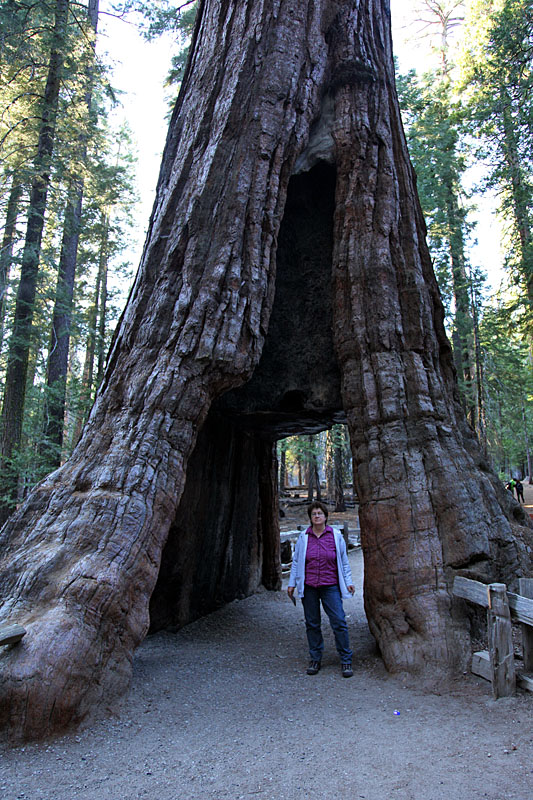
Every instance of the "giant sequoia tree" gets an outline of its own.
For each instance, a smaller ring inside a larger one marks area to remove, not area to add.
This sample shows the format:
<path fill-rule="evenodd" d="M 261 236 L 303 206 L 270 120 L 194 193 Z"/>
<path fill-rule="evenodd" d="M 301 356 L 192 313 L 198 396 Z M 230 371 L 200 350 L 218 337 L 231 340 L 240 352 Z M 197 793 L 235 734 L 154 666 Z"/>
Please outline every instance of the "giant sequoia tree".
<path fill-rule="evenodd" d="M 109 356 L 106 373 L 82 439 L 68 463 L 44 480 L 2 529 L 0 576 L 3 617 L 25 624 L 28 632 L 21 644 L 1 654 L 0 718 L 16 737 L 39 735 L 77 719 L 96 703 L 127 687 L 133 650 L 151 627 L 176 627 L 230 599 L 250 592 L 261 582 L 272 589 L 280 584 L 273 442 L 283 434 L 310 432 L 347 419 L 354 458 L 365 561 L 365 601 L 369 623 L 389 669 L 464 668 L 469 645 L 467 620 L 449 593 L 455 573 L 509 580 L 530 567 L 530 531 L 524 515 L 485 464 L 461 411 L 439 296 L 429 259 L 395 94 L 387 0 L 205 0 L 200 3 L 190 57 L 171 124 L 142 263 Z"/>

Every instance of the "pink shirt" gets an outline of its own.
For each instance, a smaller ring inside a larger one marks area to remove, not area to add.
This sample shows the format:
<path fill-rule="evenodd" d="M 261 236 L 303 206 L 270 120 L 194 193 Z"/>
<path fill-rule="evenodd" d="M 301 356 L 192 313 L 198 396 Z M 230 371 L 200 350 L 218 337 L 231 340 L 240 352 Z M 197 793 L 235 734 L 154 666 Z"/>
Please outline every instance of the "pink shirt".
<path fill-rule="evenodd" d="M 321 536 L 317 537 L 310 526 L 306 532 L 308 538 L 305 567 L 305 584 L 313 587 L 328 586 L 338 584 L 338 577 L 337 560 L 334 535 L 331 527 L 327 525 Z"/>

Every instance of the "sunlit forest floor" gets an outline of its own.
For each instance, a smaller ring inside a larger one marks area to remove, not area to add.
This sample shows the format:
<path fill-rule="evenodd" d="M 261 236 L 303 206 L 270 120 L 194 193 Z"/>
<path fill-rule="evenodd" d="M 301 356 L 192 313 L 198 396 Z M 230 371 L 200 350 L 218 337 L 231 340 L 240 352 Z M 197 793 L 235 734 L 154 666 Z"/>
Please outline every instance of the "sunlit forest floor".
<path fill-rule="evenodd" d="M 307 512 L 308 502 L 306 498 L 307 494 L 305 489 L 295 490 L 280 499 L 280 504 L 283 514 L 280 520 L 280 531 L 285 532 L 295 529 L 300 525 L 308 526 L 309 522 Z M 346 493 L 347 508 L 345 512 L 334 512 L 333 505 L 326 503 L 329 510 L 328 523 L 334 526 L 342 527 L 346 523 L 351 532 L 359 528 L 357 503 L 353 503 L 351 492 Z M 527 478 L 523 481 L 524 495 L 523 508 L 533 517 L 533 485 L 529 484 Z"/>

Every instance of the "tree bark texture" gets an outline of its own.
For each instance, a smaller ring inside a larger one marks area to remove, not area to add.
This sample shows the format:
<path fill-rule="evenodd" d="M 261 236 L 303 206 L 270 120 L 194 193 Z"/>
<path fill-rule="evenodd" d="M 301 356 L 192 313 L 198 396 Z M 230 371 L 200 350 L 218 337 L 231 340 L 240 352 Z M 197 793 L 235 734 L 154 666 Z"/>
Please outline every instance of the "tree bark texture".
<path fill-rule="evenodd" d="M 387 0 L 206 0 L 200 4 L 191 55 L 170 128 L 142 263 L 109 356 L 105 375 L 83 435 L 69 462 L 42 482 L 3 529 L 0 541 L 1 619 L 21 623 L 28 632 L 20 644 L 0 654 L 0 720 L 14 738 L 40 736 L 80 718 L 94 705 L 127 688 L 133 650 L 148 632 L 150 597 L 156 625 L 177 625 L 203 611 L 199 590 L 209 586 L 209 606 L 251 590 L 261 581 L 277 586 L 276 509 L 271 444 L 279 436 L 347 418 L 355 464 L 365 562 L 365 600 L 369 623 L 389 669 L 462 668 L 467 658 L 468 626 L 453 607 L 449 590 L 456 572 L 508 582 L 530 567 L 530 531 L 526 517 L 482 460 L 460 408 L 439 295 L 429 259 L 394 87 Z M 293 201 L 301 184 L 316 190 L 309 204 L 323 211 L 321 259 L 309 260 L 305 242 L 298 242 L 291 277 L 290 238 L 283 235 L 284 212 L 298 220 Z M 310 324 L 322 353 L 332 351 L 331 363 L 316 355 L 274 368 L 284 325 L 301 338 Z M 213 490 L 224 470 L 223 452 L 228 469 L 216 492 L 220 507 L 203 508 L 198 476 L 207 475 Z M 279 311 L 289 290 L 302 313 L 297 322 Z M 171 599 L 164 573 L 179 576 Z M 324 284 L 324 290 L 309 290 L 307 275 Z M 202 533 L 194 515 L 204 519 L 211 530 Z"/>

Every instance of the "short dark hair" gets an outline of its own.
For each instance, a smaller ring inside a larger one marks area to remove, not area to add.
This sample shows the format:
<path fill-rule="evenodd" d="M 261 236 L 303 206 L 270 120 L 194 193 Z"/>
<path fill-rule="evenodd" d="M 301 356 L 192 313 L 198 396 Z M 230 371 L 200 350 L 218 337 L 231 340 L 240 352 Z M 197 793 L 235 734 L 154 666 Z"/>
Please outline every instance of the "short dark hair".
<path fill-rule="evenodd" d="M 313 509 L 318 509 L 322 510 L 325 515 L 327 522 L 328 516 L 328 511 L 326 506 L 322 502 L 318 501 L 315 501 L 309 505 L 307 510 L 309 519 L 311 522 L 311 517 Z"/>

